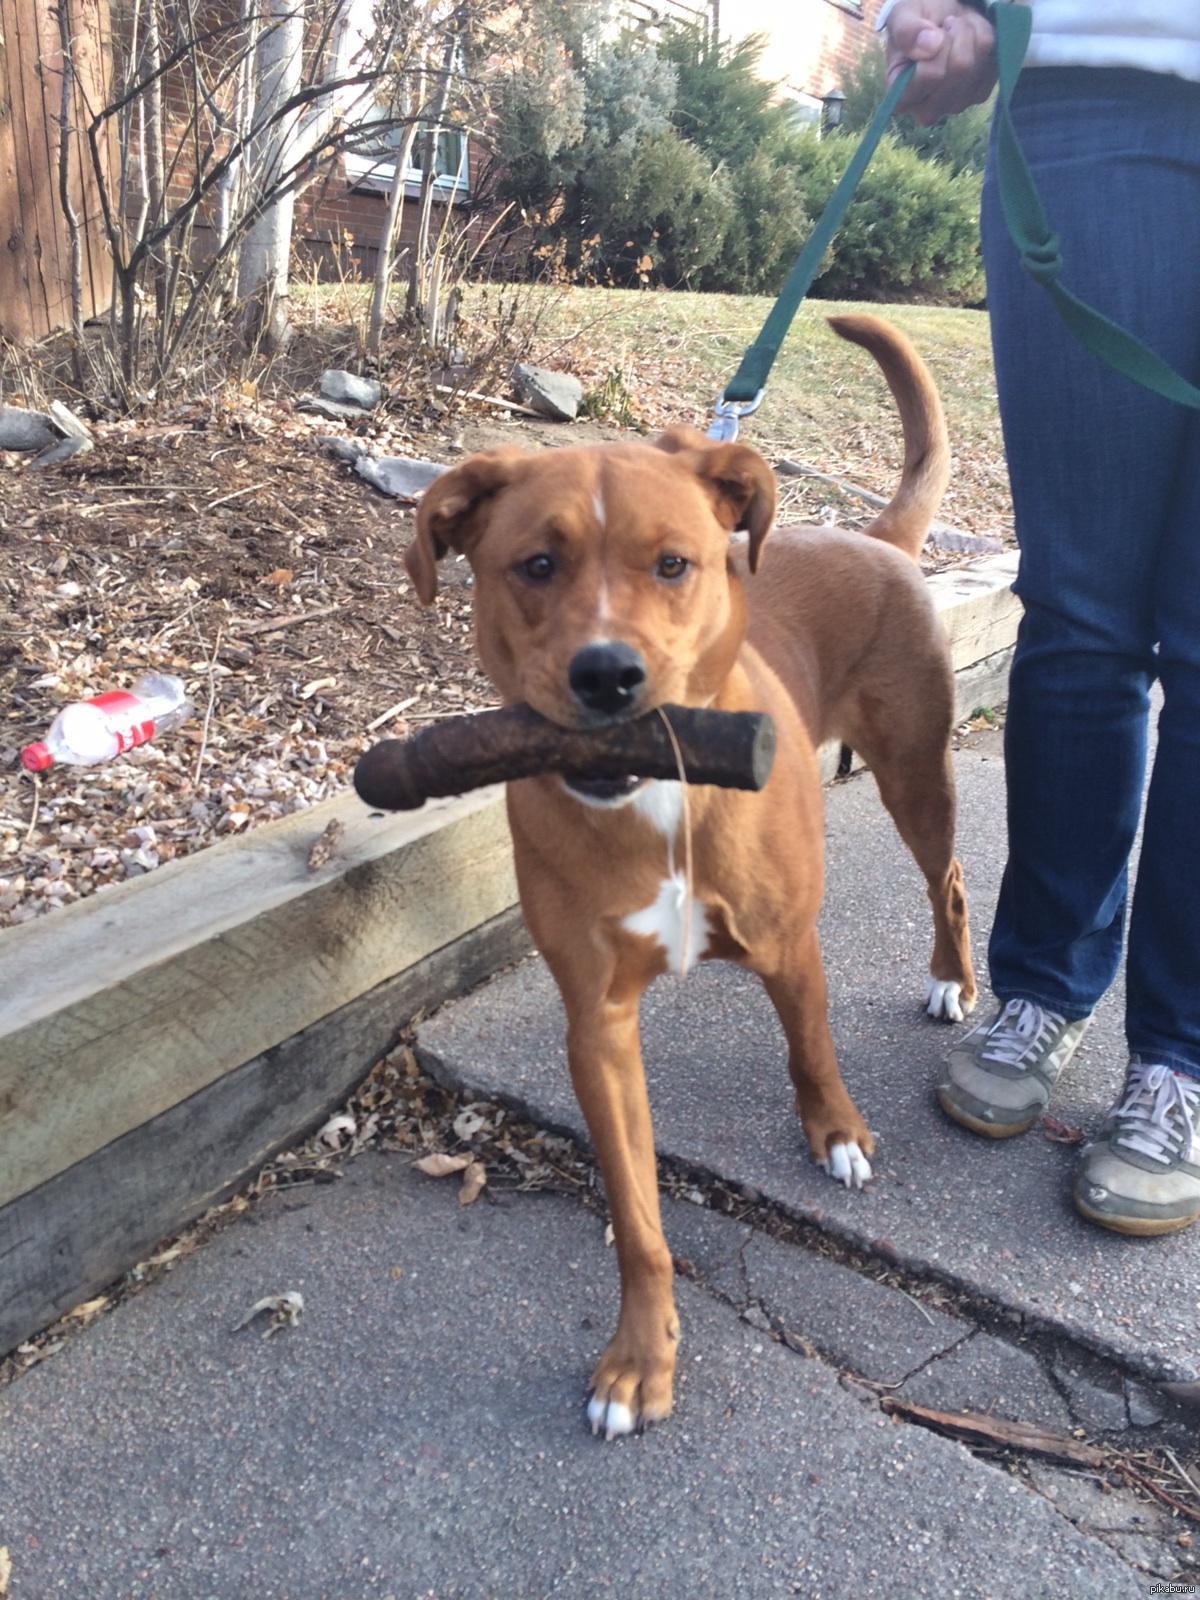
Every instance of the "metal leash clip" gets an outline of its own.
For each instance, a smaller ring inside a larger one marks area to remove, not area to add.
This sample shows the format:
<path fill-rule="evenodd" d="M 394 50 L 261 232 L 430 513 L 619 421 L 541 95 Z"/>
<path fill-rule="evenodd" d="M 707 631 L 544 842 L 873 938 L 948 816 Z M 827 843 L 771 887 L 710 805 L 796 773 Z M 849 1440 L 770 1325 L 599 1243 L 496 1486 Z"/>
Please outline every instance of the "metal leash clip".
<path fill-rule="evenodd" d="M 718 397 L 714 405 L 714 418 L 707 431 L 707 436 L 717 442 L 734 442 L 738 436 L 740 420 L 754 413 L 764 398 L 765 388 L 761 388 L 751 401 L 736 401 Z"/>

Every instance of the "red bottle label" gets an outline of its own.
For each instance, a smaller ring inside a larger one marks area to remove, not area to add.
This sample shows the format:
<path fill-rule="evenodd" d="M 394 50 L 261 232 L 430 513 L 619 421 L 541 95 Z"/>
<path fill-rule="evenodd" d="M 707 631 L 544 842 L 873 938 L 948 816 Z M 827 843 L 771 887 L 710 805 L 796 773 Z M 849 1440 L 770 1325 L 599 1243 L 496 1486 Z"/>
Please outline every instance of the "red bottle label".
<path fill-rule="evenodd" d="M 92 698 L 89 702 L 109 716 L 113 731 L 118 741 L 118 754 L 147 742 L 153 737 L 155 730 L 154 719 L 131 720 L 133 716 L 141 711 L 142 705 L 138 697 L 125 691 L 112 691 Z"/>

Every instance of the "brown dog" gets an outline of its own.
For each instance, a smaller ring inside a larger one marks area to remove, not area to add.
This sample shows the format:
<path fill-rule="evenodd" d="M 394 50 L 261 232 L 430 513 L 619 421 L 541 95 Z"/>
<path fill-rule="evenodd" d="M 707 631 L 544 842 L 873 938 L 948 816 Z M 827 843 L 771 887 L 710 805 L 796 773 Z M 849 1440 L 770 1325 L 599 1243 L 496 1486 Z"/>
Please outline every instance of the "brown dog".
<path fill-rule="evenodd" d="M 773 472 L 754 450 L 674 428 L 658 441 L 524 454 L 512 449 L 477 455 L 437 480 L 423 498 L 406 564 L 422 603 L 434 599 L 437 561 L 450 547 L 467 554 L 475 575 L 477 644 L 486 670 L 507 703 L 524 701 L 563 726 L 595 725 L 670 703 L 770 712 L 779 734 L 775 767 L 762 793 L 689 789 L 692 882 L 684 874 L 683 786 L 668 782 L 582 782 L 542 776 L 508 785 L 508 808 L 524 917 L 563 994 L 571 1076 L 602 1169 L 615 1235 L 622 1287 L 618 1328 L 593 1373 L 590 1421 L 610 1438 L 670 1413 L 678 1334 L 670 1255 L 661 1230 L 652 1129 L 638 1037 L 639 996 L 656 975 L 714 957 L 735 961 L 760 975 L 784 1027 L 800 1123 L 814 1156 L 836 1180 L 861 1188 L 875 1141 L 842 1083 L 827 1022 L 825 981 L 815 924 L 823 892 L 822 803 L 815 749 L 837 737 L 866 758 L 891 816 L 926 878 L 935 928 L 927 1011 L 957 1021 L 975 1000 L 961 869 L 953 854 L 954 792 L 947 748 L 954 707 L 946 645 L 915 560 L 947 482 L 949 457 L 942 411 L 932 380 L 906 338 L 873 316 L 832 318 L 837 333 L 868 348 L 883 369 L 901 412 L 906 457 L 899 490 L 864 535 L 825 527 L 781 531 L 764 547 L 776 511 Z M 737 529 L 749 542 L 730 548 Z"/>

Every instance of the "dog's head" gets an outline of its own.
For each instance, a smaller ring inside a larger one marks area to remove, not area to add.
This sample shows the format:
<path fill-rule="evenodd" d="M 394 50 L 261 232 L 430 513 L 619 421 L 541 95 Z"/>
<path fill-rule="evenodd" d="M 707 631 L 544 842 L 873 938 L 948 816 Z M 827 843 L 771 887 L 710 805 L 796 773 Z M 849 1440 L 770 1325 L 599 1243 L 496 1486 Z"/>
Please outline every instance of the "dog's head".
<path fill-rule="evenodd" d="M 556 450 L 528 456 L 512 448 L 476 455 L 436 480 L 419 503 L 416 538 L 406 553 L 406 565 L 422 603 L 431 604 L 437 587 L 437 562 L 450 548 L 466 554 L 474 571 L 476 632 L 482 663 L 506 702 L 524 702 L 564 726 L 595 725 L 634 716 L 666 703 L 701 705 L 710 701 L 731 669 L 745 628 L 742 590 L 729 565 L 730 533 L 747 532 L 751 572 L 775 515 L 775 486 L 768 464 L 749 446 L 713 443 L 689 429 L 672 429 L 651 446 L 625 445 Z"/>

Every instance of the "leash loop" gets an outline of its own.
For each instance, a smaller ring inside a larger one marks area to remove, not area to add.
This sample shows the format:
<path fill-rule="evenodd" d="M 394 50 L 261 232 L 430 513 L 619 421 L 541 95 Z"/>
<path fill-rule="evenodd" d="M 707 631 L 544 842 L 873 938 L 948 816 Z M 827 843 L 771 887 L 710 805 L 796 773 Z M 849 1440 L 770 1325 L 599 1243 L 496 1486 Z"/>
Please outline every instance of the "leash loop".
<path fill-rule="evenodd" d="M 1063 265 L 1058 236 L 1052 232 L 1043 242 L 1029 246 L 1021 252 L 1021 263 L 1025 271 L 1034 281 L 1044 285 L 1055 282 L 1061 275 Z"/>

